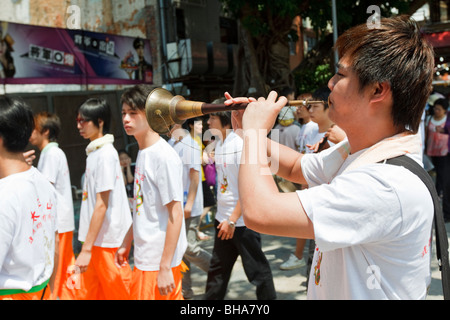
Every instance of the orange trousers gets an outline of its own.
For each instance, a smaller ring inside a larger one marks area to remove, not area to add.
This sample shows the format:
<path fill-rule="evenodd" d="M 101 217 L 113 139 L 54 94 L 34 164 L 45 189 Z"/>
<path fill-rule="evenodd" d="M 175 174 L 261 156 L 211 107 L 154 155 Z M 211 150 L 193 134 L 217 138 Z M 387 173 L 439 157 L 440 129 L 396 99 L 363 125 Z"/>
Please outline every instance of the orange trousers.
<path fill-rule="evenodd" d="M 119 268 L 115 265 L 114 260 L 115 253 L 118 248 L 104 248 L 93 246 L 92 251 L 91 260 L 86 272 L 80 274 L 79 279 L 79 283 L 75 284 L 75 287 L 77 299 L 84 300 L 130 300 L 130 288 L 132 275 L 132 271 L 129 265 Z"/>
<path fill-rule="evenodd" d="M 72 300 L 77 298 L 74 291 L 67 287 L 67 283 L 71 274 L 69 267 L 74 265 L 75 261 L 72 242 L 73 238 L 73 231 L 59 234 L 59 257 L 57 271 L 54 284 L 54 289 L 51 295 L 50 300 L 58 300 L 56 299 L 64 300 Z"/>
<path fill-rule="evenodd" d="M 183 263 L 182 265 L 172 268 L 175 284 L 175 289 L 168 295 L 164 296 L 160 295 L 157 284 L 158 271 L 144 271 L 140 270 L 135 267 L 133 271 L 131 290 L 130 296 L 132 300 L 184 300 L 182 293 L 182 279 Z"/>
<path fill-rule="evenodd" d="M 50 286 L 47 284 L 46 288 L 34 293 L 20 293 L 8 295 L 0 296 L 0 300 L 49 300 L 51 294 L 50 290 Z"/>

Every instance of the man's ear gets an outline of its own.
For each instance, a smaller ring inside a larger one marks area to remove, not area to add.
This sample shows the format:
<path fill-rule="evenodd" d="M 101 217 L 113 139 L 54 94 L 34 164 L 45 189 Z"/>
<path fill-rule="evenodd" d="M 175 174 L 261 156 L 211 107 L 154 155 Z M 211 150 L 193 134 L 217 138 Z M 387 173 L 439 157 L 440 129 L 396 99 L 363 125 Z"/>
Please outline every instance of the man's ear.
<path fill-rule="evenodd" d="M 48 140 L 50 132 L 50 131 L 51 130 L 47 129 L 46 130 L 42 132 L 42 136 L 43 134 Z"/>
<path fill-rule="evenodd" d="M 104 122 L 103 119 L 99 118 L 98 121 L 100 131 L 104 132 L 103 131 Z"/>
<path fill-rule="evenodd" d="M 391 98 L 392 95 L 391 88 L 390 84 L 387 82 L 376 82 L 372 87 L 372 89 L 370 101 L 374 103 L 376 103 L 386 101 Z"/>

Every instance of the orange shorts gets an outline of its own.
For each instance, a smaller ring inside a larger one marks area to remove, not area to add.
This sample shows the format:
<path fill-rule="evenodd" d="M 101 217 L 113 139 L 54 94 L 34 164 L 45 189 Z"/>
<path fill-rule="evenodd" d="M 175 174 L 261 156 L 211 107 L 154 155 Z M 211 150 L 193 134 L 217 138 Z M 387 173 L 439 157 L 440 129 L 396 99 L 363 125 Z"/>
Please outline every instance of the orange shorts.
<path fill-rule="evenodd" d="M 45 288 L 37 292 L 31 293 L 19 293 L 8 295 L 6 295 L 0 296 L 0 300 L 49 300 L 51 294 L 49 285 L 47 284 Z"/>
<path fill-rule="evenodd" d="M 183 266 L 181 265 L 176 267 L 172 268 L 175 284 L 175 289 L 168 295 L 164 296 L 160 295 L 157 284 L 157 277 L 159 271 L 143 271 L 138 269 L 134 267 L 132 278 L 131 293 L 130 295 L 132 300 L 184 300 L 182 293 L 182 272 Z"/>
<path fill-rule="evenodd" d="M 75 265 L 75 259 L 73 251 L 73 247 L 72 243 L 73 237 L 73 231 L 59 234 L 59 256 L 57 272 L 55 277 L 54 288 L 50 299 L 55 300 L 59 298 L 61 300 L 69 300 L 76 299 L 75 292 L 67 287 L 67 282 L 70 276 L 70 272 L 69 267 Z"/>
<path fill-rule="evenodd" d="M 74 284 L 74 288 L 77 298 L 81 300 L 128 300 L 130 297 L 130 287 L 132 275 L 132 271 L 129 265 L 118 268 L 115 264 L 114 259 L 117 248 L 104 248 L 93 246 L 92 251 L 91 260 L 86 272 L 80 274 L 79 279 L 79 283 Z M 77 284 L 79 288 L 77 290 Z"/>

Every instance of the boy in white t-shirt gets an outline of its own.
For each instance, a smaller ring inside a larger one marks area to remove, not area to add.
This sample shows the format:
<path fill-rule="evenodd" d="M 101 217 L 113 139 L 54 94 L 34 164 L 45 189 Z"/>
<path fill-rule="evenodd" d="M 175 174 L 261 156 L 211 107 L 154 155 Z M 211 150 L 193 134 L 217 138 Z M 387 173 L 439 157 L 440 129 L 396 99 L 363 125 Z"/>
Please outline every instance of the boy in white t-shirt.
<path fill-rule="evenodd" d="M 210 267 L 208 273 L 205 294 L 205 300 L 222 300 L 226 297 L 227 288 L 233 267 L 239 255 L 240 256 L 248 281 L 256 286 L 256 299 L 261 300 L 271 300 L 276 298 L 276 294 L 270 265 L 262 249 L 260 234 L 247 227 L 242 216 L 240 193 L 238 186 L 238 176 L 243 142 L 241 138 L 231 130 L 231 112 L 218 112 L 210 114 L 208 122 L 210 133 L 215 136 L 218 142 L 215 147 L 215 161 L 218 187 L 217 194 L 217 212 L 215 216 L 215 225 L 216 230 Z"/>
<path fill-rule="evenodd" d="M 315 152 L 320 151 L 331 146 L 335 144 L 331 142 L 326 138 L 327 131 L 333 127 L 334 123 L 329 117 L 329 111 L 328 98 L 331 90 L 327 87 L 323 87 L 316 90 L 313 94 L 313 100 L 322 100 L 324 103 L 318 103 L 309 105 L 308 108 L 310 115 L 310 120 L 318 124 L 318 131 L 314 137 L 312 137 L 309 144 L 313 145 L 317 143 L 322 143 Z"/>
<path fill-rule="evenodd" d="M 298 152 L 304 154 L 313 152 L 307 145 L 313 144 L 313 140 L 318 132 L 318 124 L 310 120 L 309 105 L 301 105 L 297 108 L 296 113 L 301 127 L 298 135 L 296 139 L 296 143 L 298 147 Z M 295 252 L 290 254 L 288 259 L 280 265 L 280 270 L 290 270 L 302 267 L 306 265 L 306 262 L 303 256 L 304 249 L 306 244 L 306 239 L 296 239 L 296 247 Z M 297 100 L 312 100 L 312 93 L 302 93 L 297 98 Z M 299 189 L 303 189 L 307 188 L 307 185 L 300 185 Z"/>
<path fill-rule="evenodd" d="M 79 239 L 83 244 L 75 265 L 81 273 L 80 280 L 80 289 L 76 292 L 79 299 L 97 300 L 101 299 L 118 300 L 129 298 L 129 284 L 131 280 L 131 269 L 129 265 L 118 268 L 114 262 L 115 253 L 122 242 L 132 222 L 126 193 L 119 161 L 118 153 L 113 145 L 114 139 L 113 135 L 107 133 L 109 129 L 111 115 L 109 106 L 105 100 L 90 98 L 78 108 L 77 126 L 82 137 L 91 140 L 86 149 L 87 155 L 82 201 L 80 212 Z"/>
<path fill-rule="evenodd" d="M 192 298 L 194 293 L 192 289 L 190 268 L 191 262 L 196 265 L 205 272 L 208 272 L 211 258 L 211 254 L 202 248 L 197 237 L 198 229 L 200 221 L 200 217 L 203 211 L 203 195 L 202 174 L 202 160 L 201 158 L 202 152 L 201 148 L 191 135 L 194 130 L 189 130 L 191 126 L 198 125 L 201 133 L 202 128 L 202 122 L 201 118 L 193 118 L 185 121 L 181 126 L 175 125 L 171 132 L 171 137 L 168 142 L 174 149 L 178 153 L 183 164 L 183 187 L 184 197 L 183 201 L 184 207 L 184 213 L 188 245 L 184 257 L 184 261 L 188 269 L 184 274 L 182 284 L 183 296 L 186 300 Z"/>
<path fill-rule="evenodd" d="M 280 112 L 278 116 L 278 122 L 274 128 L 274 130 L 278 130 L 278 138 L 280 143 L 291 148 L 295 150 L 298 148 L 297 141 L 297 136 L 299 135 L 300 129 L 296 120 L 296 111 L 295 107 L 289 106 L 285 106 Z M 287 87 L 280 91 L 280 96 L 284 96 L 289 100 L 293 100 L 295 97 L 295 90 L 289 87 Z"/>
<path fill-rule="evenodd" d="M 339 58 L 338 71 L 330 80 L 329 116 L 347 135 L 348 139 L 320 153 L 303 155 L 277 145 L 267 139 L 253 136 L 252 130 L 269 130 L 279 110 L 285 105 L 286 99 L 278 98 L 275 92 L 248 105 L 241 120 L 236 116 L 236 129 L 242 124 L 244 140 L 243 159 L 239 175 L 239 184 L 245 221 L 249 227 L 262 232 L 284 236 L 291 236 L 315 240 L 316 246 L 308 286 L 308 299 L 425 299 L 431 278 L 430 260 L 434 208 L 430 192 L 418 176 L 404 167 L 386 164 L 385 160 L 406 155 L 420 163 L 422 154 L 421 139 L 417 133 L 426 101 L 432 88 L 434 53 L 432 48 L 423 37 L 416 22 L 404 16 L 380 19 L 379 27 L 371 28 L 364 24 L 349 29 L 340 36 L 336 43 Z M 267 157 L 260 157 L 258 163 L 248 163 L 249 150 L 256 148 L 259 155 L 267 155 L 279 159 L 278 173 L 290 181 L 309 184 L 309 189 L 279 194 L 273 181 L 259 172 L 268 168 Z M 226 103 L 246 102 L 247 98 L 237 98 Z"/>
<path fill-rule="evenodd" d="M 0 243 L 0 300 L 29 300 L 48 299 L 53 288 L 58 259 L 57 228 L 57 196 L 54 188 L 40 172 L 26 163 L 23 154 L 34 126 L 33 115 L 31 110 L 27 104 L 18 98 L 0 97 Z"/>
<path fill-rule="evenodd" d="M 70 175 L 66 155 L 59 147 L 57 142 L 57 138 L 60 131 L 60 120 L 58 116 L 44 111 L 34 116 L 35 127 L 30 138 L 30 143 L 37 147 L 41 151 L 37 168 L 53 185 L 59 194 L 61 201 L 58 202 L 58 220 L 59 246 L 59 259 L 58 268 L 55 281 L 55 289 L 52 293 L 52 299 L 70 300 L 75 298 L 73 290 L 66 285 L 70 275 L 68 272 L 75 261 L 73 250 L 74 213 Z"/>
<path fill-rule="evenodd" d="M 312 139 L 317 133 L 319 129 L 317 123 L 311 120 L 309 109 L 308 105 L 304 106 L 302 105 L 297 108 L 296 112 L 299 119 L 300 126 L 301 124 L 301 129 L 297 138 L 298 151 L 303 154 L 308 153 L 312 153 L 311 149 L 306 146 L 313 144 Z M 312 99 L 312 93 L 306 93 L 298 96 L 296 100 L 303 100 Z"/>
<path fill-rule="evenodd" d="M 183 195 L 182 162 L 175 150 L 156 132 L 151 129 L 147 121 L 145 110 L 146 100 L 151 91 L 151 87 L 147 85 L 138 85 L 125 91 L 121 97 L 122 109 L 122 121 L 126 133 L 135 137 L 139 145 L 139 152 L 136 160 L 135 173 L 133 224 L 129 231 L 116 255 L 116 262 L 119 266 L 127 263 L 132 242 L 134 239 L 134 266 L 131 289 L 131 299 L 138 300 L 183 300 L 182 291 L 182 276 L 183 266 L 182 259 L 187 246 L 186 234 L 183 210 Z"/>

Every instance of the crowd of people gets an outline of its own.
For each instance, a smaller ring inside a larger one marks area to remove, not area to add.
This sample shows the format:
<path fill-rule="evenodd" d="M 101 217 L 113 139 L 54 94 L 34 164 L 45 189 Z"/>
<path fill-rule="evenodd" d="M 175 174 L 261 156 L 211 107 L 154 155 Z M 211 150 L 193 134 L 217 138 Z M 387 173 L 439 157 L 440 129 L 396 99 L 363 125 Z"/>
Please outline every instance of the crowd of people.
<path fill-rule="evenodd" d="M 426 144 L 422 149 L 419 127 L 431 88 L 434 50 L 422 39 L 417 24 L 405 17 L 382 19 L 380 28 L 370 30 L 365 24 L 351 28 L 338 38 L 336 49 L 340 58 L 337 72 L 325 87 L 310 93 L 299 93 L 298 99 L 319 101 L 294 108 L 285 105 L 295 97 L 295 90 L 287 88 L 264 97 L 233 97 L 225 92 L 225 104 L 249 102 L 245 111 L 221 111 L 171 127 L 167 139 L 154 131 L 146 120 L 145 104 L 152 87 L 140 84 L 126 89 L 121 97 L 123 129 L 137 140 L 139 150 L 135 161 L 124 151 L 116 151 L 110 129 L 111 110 L 104 99 L 88 99 L 78 108 L 76 124 L 81 136 L 88 141 L 78 234 L 82 247 L 77 257 L 73 252 L 74 215 L 67 159 L 56 141 L 61 125 L 57 116 L 46 112 L 33 115 L 29 106 L 20 98 L 0 97 L 0 299 L 157 300 L 192 299 L 191 265 L 195 264 L 207 274 L 203 299 L 220 301 L 225 298 L 233 266 L 240 255 L 248 281 L 255 286 L 257 299 L 271 300 L 277 297 L 270 265 L 262 249 L 260 233 L 296 238 L 296 251 L 279 267 L 286 270 L 309 265 L 308 299 L 425 299 L 431 278 L 430 260 L 433 213 L 432 197 L 416 175 L 402 167 L 386 164 L 385 160 L 405 155 L 421 163 L 424 156 L 430 156 L 437 173 L 436 186 L 443 199 L 444 214 L 449 217 L 449 131 L 448 102 L 445 98 L 433 101 L 433 113 L 425 120 Z M 202 247 L 200 226 L 203 218 L 212 206 L 216 206 L 214 243 L 211 253 Z M 24 151 L 29 141 L 41 151 L 37 168 L 31 166 L 35 155 Z M 310 257 L 302 256 L 308 239 L 312 248 Z M 292 189 L 282 189 L 282 182 L 292 182 Z M 252 134 L 263 129 L 265 135 Z M 131 251 L 133 255 L 133 269 L 130 264 Z M 205 121 L 210 135 L 205 135 Z"/>

